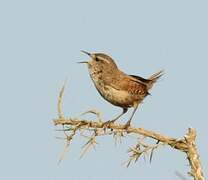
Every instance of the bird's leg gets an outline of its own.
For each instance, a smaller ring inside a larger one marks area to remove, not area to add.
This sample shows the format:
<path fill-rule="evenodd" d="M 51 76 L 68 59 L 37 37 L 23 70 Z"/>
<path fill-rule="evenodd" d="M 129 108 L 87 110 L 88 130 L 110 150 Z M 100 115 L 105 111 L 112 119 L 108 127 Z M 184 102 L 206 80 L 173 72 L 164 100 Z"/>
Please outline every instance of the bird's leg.
<path fill-rule="evenodd" d="M 131 121 L 138 107 L 139 103 L 137 103 L 134 105 L 134 109 L 132 114 L 130 118 L 125 125 L 126 130 L 130 125 L 131 123 Z"/>
<path fill-rule="evenodd" d="M 106 121 L 107 122 L 103 123 L 103 126 L 107 126 L 112 123 L 113 123 L 117 120 L 124 114 L 126 113 L 128 109 L 127 108 L 123 108 L 123 109 L 122 113 L 117 116 L 117 117 L 112 120 Z"/>
<path fill-rule="evenodd" d="M 124 114 L 129 110 L 127 108 L 123 108 L 123 109 L 122 113 L 117 116 L 117 117 L 112 120 L 109 121 L 114 122 L 117 120 Z"/>

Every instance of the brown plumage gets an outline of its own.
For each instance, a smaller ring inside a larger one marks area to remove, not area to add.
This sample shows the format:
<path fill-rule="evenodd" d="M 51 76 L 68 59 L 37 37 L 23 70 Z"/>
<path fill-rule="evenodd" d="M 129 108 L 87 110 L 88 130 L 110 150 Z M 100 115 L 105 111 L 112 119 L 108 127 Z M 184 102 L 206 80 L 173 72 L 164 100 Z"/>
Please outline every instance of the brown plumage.
<path fill-rule="evenodd" d="M 90 76 L 96 88 L 102 97 L 113 105 L 121 107 L 123 110 L 123 112 L 117 116 L 117 117 L 110 121 L 106 122 L 106 124 L 114 122 L 124 114 L 127 112 L 128 108 L 134 107 L 134 110 L 130 118 L 126 124 L 127 128 L 130 124 L 132 118 L 138 107 L 138 106 L 149 93 L 149 91 L 152 87 L 155 82 L 162 76 L 163 72 L 164 71 L 160 71 L 154 74 L 147 79 L 139 76 L 132 75 L 128 75 L 118 69 L 117 65 L 111 57 L 105 54 L 101 53 L 94 53 L 92 54 L 85 51 L 81 51 L 83 52 L 91 57 L 90 61 L 79 62 L 82 63 L 87 63 L 89 71 Z"/>

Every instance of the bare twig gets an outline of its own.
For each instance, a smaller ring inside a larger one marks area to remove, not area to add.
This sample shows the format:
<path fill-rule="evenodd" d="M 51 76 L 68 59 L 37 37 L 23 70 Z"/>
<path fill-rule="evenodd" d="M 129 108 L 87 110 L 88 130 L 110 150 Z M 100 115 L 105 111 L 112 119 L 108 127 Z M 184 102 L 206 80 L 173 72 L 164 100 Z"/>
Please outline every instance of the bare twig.
<path fill-rule="evenodd" d="M 69 148 L 70 145 L 74 135 L 76 134 L 77 128 L 74 128 L 71 134 L 72 135 L 66 135 L 68 134 L 64 131 L 64 133 L 66 137 L 65 140 L 66 138 L 66 143 L 64 148 L 63 151 L 60 156 L 58 164 L 59 163 L 60 165 L 60 163 L 64 158 L 68 148 Z M 64 125 L 63 128 L 64 129 Z"/>
<path fill-rule="evenodd" d="M 101 122 L 101 118 L 102 120 L 101 116 L 101 112 L 100 112 L 95 109 L 90 109 L 92 110 L 89 110 L 81 114 L 81 115 L 90 114 L 88 113 L 95 114 L 97 117 L 99 122 Z"/>
<path fill-rule="evenodd" d="M 200 162 L 199 155 L 197 151 L 197 147 L 195 142 L 196 136 L 196 130 L 189 127 L 188 132 L 185 136 L 186 144 L 187 142 L 188 149 L 186 153 L 189 163 L 191 167 L 191 172 L 188 173 L 197 180 L 203 180 L 204 178 L 204 177 L 201 164 Z"/>
<path fill-rule="evenodd" d="M 57 107 L 58 111 L 58 117 L 60 118 L 64 118 L 64 113 L 62 111 L 62 101 L 65 88 L 67 81 L 68 80 L 65 80 L 64 85 L 63 85 L 59 94 Z"/>
<path fill-rule="evenodd" d="M 95 145 L 98 144 L 96 140 L 96 134 L 92 135 L 94 136 L 88 137 L 86 137 L 90 139 L 84 144 L 82 153 L 81 154 L 80 158 L 81 158 L 88 152 L 86 151 L 90 151 L 88 150 L 93 147 L 95 150 Z"/>

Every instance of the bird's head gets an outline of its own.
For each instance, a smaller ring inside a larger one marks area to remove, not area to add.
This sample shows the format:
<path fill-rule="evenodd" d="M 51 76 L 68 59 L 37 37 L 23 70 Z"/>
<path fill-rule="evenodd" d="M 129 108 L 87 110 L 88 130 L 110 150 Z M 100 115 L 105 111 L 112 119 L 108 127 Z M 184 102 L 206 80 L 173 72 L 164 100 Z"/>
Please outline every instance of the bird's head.
<path fill-rule="evenodd" d="M 111 57 L 103 53 L 89 53 L 85 51 L 80 51 L 88 55 L 91 59 L 88 61 L 83 61 L 78 63 L 84 63 L 88 64 L 88 68 L 91 69 L 91 68 L 96 69 L 94 68 L 103 70 L 108 69 L 117 69 L 117 66 L 114 61 Z"/>

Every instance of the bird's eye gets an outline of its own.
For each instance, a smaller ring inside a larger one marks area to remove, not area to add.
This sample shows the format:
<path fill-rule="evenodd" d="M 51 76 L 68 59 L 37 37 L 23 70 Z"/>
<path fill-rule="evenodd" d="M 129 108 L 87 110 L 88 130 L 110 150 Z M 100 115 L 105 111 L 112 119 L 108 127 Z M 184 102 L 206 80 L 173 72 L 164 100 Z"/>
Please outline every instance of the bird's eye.
<path fill-rule="evenodd" d="M 98 63 L 99 60 L 96 56 L 95 61 L 97 61 Z"/>

